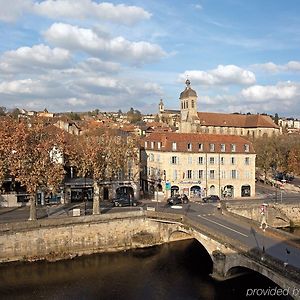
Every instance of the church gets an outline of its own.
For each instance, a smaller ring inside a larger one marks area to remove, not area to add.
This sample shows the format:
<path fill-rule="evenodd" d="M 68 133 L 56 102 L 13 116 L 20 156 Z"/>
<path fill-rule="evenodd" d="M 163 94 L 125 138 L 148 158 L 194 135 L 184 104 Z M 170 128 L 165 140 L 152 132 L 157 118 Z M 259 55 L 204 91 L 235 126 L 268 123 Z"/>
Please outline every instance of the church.
<path fill-rule="evenodd" d="M 271 136 L 280 134 L 280 127 L 274 123 L 271 117 L 269 116 L 257 114 L 249 114 L 245 115 L 241 114 L 229 114 L 221 113 L 199 112 L 197 110 L 197 99 L 198 97 L 196 91 L 192 89 L 190 80 L 187 79 L 185 83 L 186 85 L 185 89 L 180 94 L 180 110 L 166 110 L 162 99 L 160 100 L 158 116 L 161 122 L 166 122 L 171 126 L 175 126 L 180 133 L 199 133 L 244 136 L 248 138 L 254 138 L 266 136 Z"/>

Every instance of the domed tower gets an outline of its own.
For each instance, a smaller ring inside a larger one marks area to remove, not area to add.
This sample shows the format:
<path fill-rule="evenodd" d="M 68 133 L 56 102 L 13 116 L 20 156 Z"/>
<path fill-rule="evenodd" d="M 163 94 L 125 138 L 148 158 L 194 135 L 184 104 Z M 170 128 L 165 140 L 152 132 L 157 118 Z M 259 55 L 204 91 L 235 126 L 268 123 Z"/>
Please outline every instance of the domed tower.
<path fill-rule="evenodd" d="M 196 91 L 191 88 L 191 84 L 189 79 L 187 79 L 185 83 L 186 87 L 184 91 L 180 94 L 180 98 L 181 126 L 182 124 L 180 132 L 193 132 L 193 126 L 196 120 L 199 120 L 197 112 L 197 95 Z"/>

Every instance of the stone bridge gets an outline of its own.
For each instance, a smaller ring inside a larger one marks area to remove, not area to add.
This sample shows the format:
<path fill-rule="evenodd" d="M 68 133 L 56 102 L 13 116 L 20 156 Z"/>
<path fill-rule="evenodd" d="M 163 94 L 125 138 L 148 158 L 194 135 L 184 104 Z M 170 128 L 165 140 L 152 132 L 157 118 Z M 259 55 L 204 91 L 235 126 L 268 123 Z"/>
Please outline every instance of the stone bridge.
<path fill-rule="evenodd" d="M 147 216 L 154 221 L 168 224 L 168 232 L 166 237 L 168 242 L 184 238 L 194 238 L 204 247 L 211 258 L 213 265 L 212 277 L 221 280 L 227 279 L 247 273 L 252 272 L 257 272 L 271 280 L 283 289 L 287 289 L 294 298 L 300 298 L 300 270 L 288 265 L 284 266 L 283 262 L 279 261 L 257 249 L 248 249 L 236 240 L 232 240 L 225 236 L 212 231 L 199 223 L 188 218 L 188 217 L 155 212 L 146 212 Z"/>
<path fill-rule="evenodd" d="M 282 261 L 278 261 L 257 249 L 250 249 L 234 240 L 183 215 L 141 210 L 137 211 L 106 214 L 94 216 L 74 217 L 55 219 L 47 219 L 31 222 L 9 223 L 0 225 L 0 262 L 28 260 L 32 261 L 41 259 L 56 260 L 63 258 L 71 258 L 78 255 L 122 250 L 152 246 L 183 239 L 196 239 L 203 247 L 212 260 L 212 276 L 219 279 L 224 279 L 239 275 L 246 272 L 255 271 L 267 277 L 284 289 L 288 289 L 291 295 L 293 290 L 300 289 L 300 270 L 289 265 L 284 266 Z"/>

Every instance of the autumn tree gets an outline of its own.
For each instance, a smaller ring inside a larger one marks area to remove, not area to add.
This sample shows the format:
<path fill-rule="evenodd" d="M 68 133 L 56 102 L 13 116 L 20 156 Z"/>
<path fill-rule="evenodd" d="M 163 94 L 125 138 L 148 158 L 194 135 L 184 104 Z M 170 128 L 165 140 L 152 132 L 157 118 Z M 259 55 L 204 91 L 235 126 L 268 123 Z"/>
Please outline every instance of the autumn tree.
<path fill-rule="evenodd" d="M 64 142 L 64 133 L 61 131 L 55 132 L 55 127 L 44 126 L 39 120 L 31 120 L 30 123 L 26 122 L 19 122 L 11 139 L 11 152 L 9 156 L 9 168 L 11 173 L 22 186 L 25 186 L 27 191 L 30 195 L 30 215 L 29 220 L 36 220 L 36 197 L 38 189 L 49 189 L 54 192 L 58 190 L 59 186 L 64 178 L 64 173 L 65 173 L 63 164 L 57 161 L 57 155 L 62 155 Z"/>

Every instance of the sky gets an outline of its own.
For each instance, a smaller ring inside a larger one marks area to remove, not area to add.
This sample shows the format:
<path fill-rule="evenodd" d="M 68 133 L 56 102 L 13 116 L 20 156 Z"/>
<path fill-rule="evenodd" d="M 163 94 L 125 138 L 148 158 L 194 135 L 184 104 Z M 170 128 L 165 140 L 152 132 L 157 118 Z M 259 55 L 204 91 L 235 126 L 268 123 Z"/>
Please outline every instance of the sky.
<path fill-rule="evenodd" d="M 105 2 L 94 0 L 0 0 L 0 106 L 40 111 L 46 108 L 52 112 L 72 111 L 77 112 L 99 109 L 103 111 L 127 111 L 132 107 L 146 113 L 157 113 L 159 100 L 163 99 L 166 108 L 179 110 L 179 93 L 185 89 L 185 80 L 189 78 L 192 87 L 198 94 L 197 111 L 277 114 L 282 117 L 300 118 L 300 1 L 296 0 L 160 0 L 125 0 Z"/>

